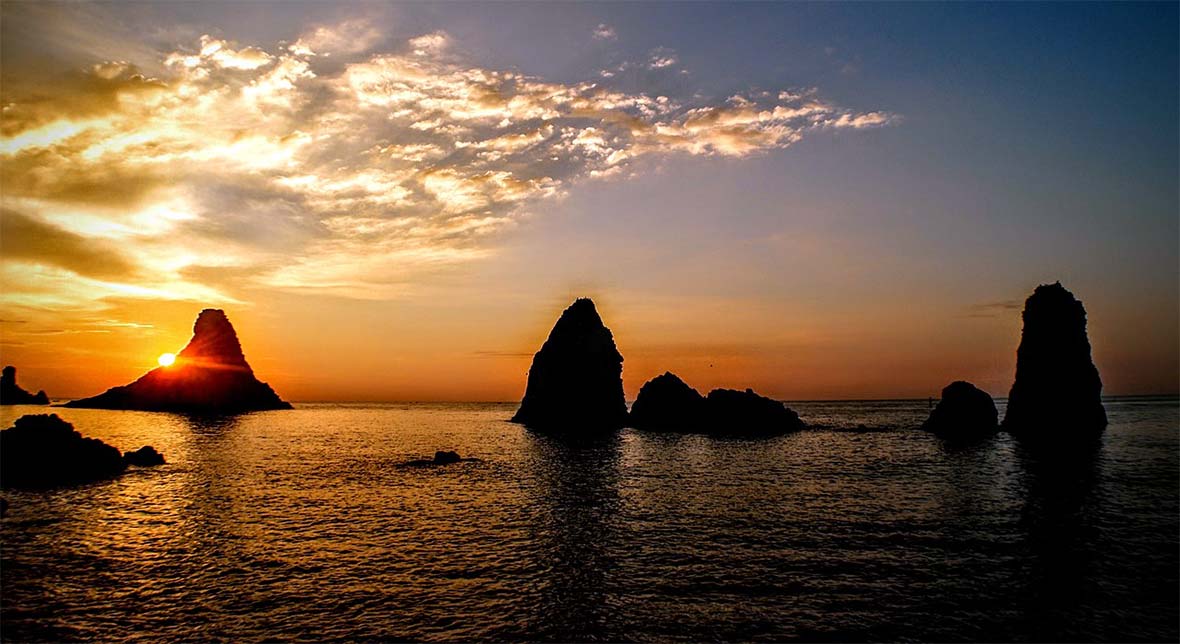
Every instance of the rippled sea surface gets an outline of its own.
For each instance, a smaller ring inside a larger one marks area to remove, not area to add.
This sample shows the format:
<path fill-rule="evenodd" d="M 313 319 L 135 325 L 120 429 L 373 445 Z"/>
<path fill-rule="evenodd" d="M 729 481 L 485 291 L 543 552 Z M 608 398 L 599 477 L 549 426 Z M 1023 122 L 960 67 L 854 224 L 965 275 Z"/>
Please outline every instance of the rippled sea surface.
<path fill-rule="evenodd" d="M 916 429 L 927 413 L 927 402 L 791 403 L 813 430 L 768 440 L 728 440 L 622 431 L 616 438 L 583 444 L 556 441 L 506 422 L 515 405 L 298 405 L 298 409 L 212 420 L 148 413 L 53 408 L 80 431 L 127 450 L 151 443 L 167 456 L 165 467 L 132 470 L 117 480 L 53 491 L 4 491 L 11 508 L 0 524 L 0 636 L 3 640 L 202 641 L 315 640 L 1177 640 L 1180 599 L 1180 406 L 1175 398 L 1123 398 L 1106 402 L 1111 424 L 1097 449 L 1064 457 L 1031 453 L 1005 434 L 973 445 L 948 445 Z M 478 459 L 436 469 L 399 465 L 447 448 Z M 0 410 L 2 425 L 45 408 L 7 407 Z"/>

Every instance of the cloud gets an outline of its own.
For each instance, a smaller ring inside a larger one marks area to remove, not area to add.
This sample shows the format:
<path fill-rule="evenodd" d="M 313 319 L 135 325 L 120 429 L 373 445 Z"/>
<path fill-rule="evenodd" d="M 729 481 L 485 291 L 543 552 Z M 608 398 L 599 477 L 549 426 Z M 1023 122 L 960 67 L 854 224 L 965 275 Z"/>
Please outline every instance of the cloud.
<path fill-rule="evenodd" d="M 0 245 L 6 260 L 38 265 L 47 265 L 66 269 L 79 275 L 100 278 L 123 277 L 136 271 L 135 265 L 124 257 L 112 244 L 99 240 L 92 240 L 40 221 L 14 210 L 0 209 Z"/>
<path fill-rule="evenodd" d="M 592 37 L 596 40 L 614 40 L 618 37 L 616 31 L 613 27 L 606 24 L 600 24 L 592 30 Z"/>
<path fill-rule="evenodd" d="M 964 317 L 979 318 L 991 318 L 1010 315 L 1015 311 L 1021 311 L 1025 303 L 1020 300 L 1005 300 L 1001 301 L 976 304 L 971 306 Z"/>
<path fill-rule="evenodd" d="M 381 40 L 382 34 L 366 19 L 353 19 L 330 25 L 317 26 L 302 35 L 287 48 L 293 55 L 342 55 L 355 54 L 367 51 Z"/>
<path fill-rule="evenodd" d="M 601 79 L 566 84 L 462 61 L 448 33 L 434 32 L 411 38 L 390 52 L 367 53 L 382 37 L 368 22 L 357 20 L 310 29 L 294 43 L 273 51 L 203 36 L 191 47 L 162 56 L 167 75 L 151 79 L 124 61 L 99 61 L 59 84 L 2 88 L 5 118 L 0 143 L 4 207 L 25 213 L 17 225 L 41 222 L 79 238 L 104 240 L 134 256 L 134 266 L 115 269 L 88 293 L 76 285 L 53 291 L 53 302 L 92 306 L 101 297 L 232 298 L 244 288 L 266 288 L 364 298 L 396 297 L 413 289 L 422 276 L 486 257 L 536 204 L 560 199 L 578 184 L 641 173 L 644 160 L 680 155 L 743 157 L 786 148 L 807 136 L 888 125 L 897 119 L 892 113 L 846 109 L 820 97 L 816 90 L 744 93 L 722 100 L 671 97 L 624 90 Z M 674 51 L 656 50 L 632 67 L 667 68 L 676 64 Z M 60 270 L 93 270 L 95 262 L 67 253 L 75 265 L 53 264 Z M 47 272 L 36 297 L 64 279 Z M 27 234 L 15 243 L 35 247 Z"/>

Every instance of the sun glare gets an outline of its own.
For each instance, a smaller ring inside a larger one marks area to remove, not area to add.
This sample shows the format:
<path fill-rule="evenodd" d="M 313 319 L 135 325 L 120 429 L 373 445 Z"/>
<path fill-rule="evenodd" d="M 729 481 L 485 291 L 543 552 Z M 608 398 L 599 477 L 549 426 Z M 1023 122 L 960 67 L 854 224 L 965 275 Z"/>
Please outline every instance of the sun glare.
<path fill-rule="evenodd" d="M 176 356 L 171 353 L 165 353 L 160 355 L 158 359 L 158 363 L 163 367 L 167 367 L 171 365 L 175 362 Z"/>

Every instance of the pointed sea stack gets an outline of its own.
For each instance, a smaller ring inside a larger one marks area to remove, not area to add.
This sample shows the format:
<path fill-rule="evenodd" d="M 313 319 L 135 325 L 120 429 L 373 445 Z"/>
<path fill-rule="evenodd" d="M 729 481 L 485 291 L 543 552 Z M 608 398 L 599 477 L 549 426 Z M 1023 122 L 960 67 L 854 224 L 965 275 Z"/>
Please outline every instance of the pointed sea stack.
<path fill-rule="evenodd" d="M 12 366 L 5 366 L 0 375 L 0 405 L 48 405 L 50 401 L 46 393 L 42 390 L 35 394 L 30 393 L 16 384 L 16 369 Z"/>
<path fill-rule="evenodd" d="M 629 425 L 636 429 L 655 431 L 672 431 L 687 432 L 700 431 L 705 417 L 705 398 L 697 391 L 671 372 L 666 372 L 644 384 L 631 408 Z"/>
<path fill-rule="evenodd" d="M 511 420 L 534 429 L 559 433 L 583 433 L 618 429 L 627 422 L 627 410 L 621 378 L 623 358 L 616 347 L 611 332 L 604 325 L 590 298 L 580 298 L 565 310 L 542 347 L 535 355 L 528 376 L 526 391 L 520 407 Z"/>
<path fill-rule="evenodd" d="M 1091 357 L 1091 350 L 1086 331 L 1086 313 L 1082 303 L 1059 283 L 1038 286 L 1024 305 L 1022 338 L 1018 349 L 1015 380 L 1010 392 L 1003 428 L 1011 433 L 1030 438 L 1061 438 L 1070 436 L 1099 434 L 1105 427 L 1107 420 L 1101 397 L 1102 382 Z"/>
<path fill-rule="evenodd" d="M 979 437 L 994 433 L 998 427 L 998 413 L 992 397 L 969 382 L 955 380 L 943 389 L 940 401 L 921 428 L 949 439 L 962 439 Z"/>
<path fill-rule="evenodd" d="M 100 395 L 67 403 L 67 407 L 202 413 L 233 413 L 261 410 L 290 409 L 291 405 L 283 400 L 265 383 L 258 380 L 245 359 L 235 331 L 223 311 L 216 309 L 206 309 L 200 313 L 194 326 L 194 334 L 188 345 L 178 354 L 173 365 L 154 369 L 129 385 L 112 388 Z"/>

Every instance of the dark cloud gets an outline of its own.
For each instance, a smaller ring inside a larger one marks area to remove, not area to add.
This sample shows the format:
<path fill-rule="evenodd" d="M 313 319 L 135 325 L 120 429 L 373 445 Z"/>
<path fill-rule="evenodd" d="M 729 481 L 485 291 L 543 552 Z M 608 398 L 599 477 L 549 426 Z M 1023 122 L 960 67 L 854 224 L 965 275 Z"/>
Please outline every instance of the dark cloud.
<path fill-rule="evenodd" d="M 6 260 L 17 260 L 60 267 L 86 277 L 121 279 L 138 273 L 136 265 L 121 255 L 119 251 L 104 242 L 87 238 L 51 225 L 10 209 L 2 209 L 0 213 L 0 247 Z"/>

